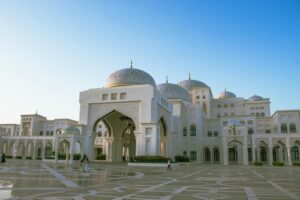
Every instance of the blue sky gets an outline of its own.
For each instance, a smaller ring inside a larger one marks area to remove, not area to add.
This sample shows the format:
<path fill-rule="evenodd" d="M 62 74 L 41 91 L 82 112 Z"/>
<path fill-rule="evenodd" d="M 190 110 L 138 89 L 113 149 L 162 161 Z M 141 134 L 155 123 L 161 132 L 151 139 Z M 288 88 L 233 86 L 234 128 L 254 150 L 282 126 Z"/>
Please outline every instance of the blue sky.
<path fill-rule="evenodd" d="M 255 94 L 271 98 L 271 111 L 286 109 L 300 109 L 300 0 L 276 1 L 267 1 L 209 0 L 205 1 L 145 0 L 114 1 L 44 0 L 8 1 L 0 0 L 0 92 L 0 123 L 20 123 L 19 115 L 37 112 L 50 118 L 70 118 L 78 120 L 79 112 L 79 92 L 91 88 L 102 87 L 110 73 L 121 68 L 128 67 L 133 59 L 133 66 L 146 71 L 153 76 L 157 83 L 165 82 L 165 77 L 169 76 L 169 82 L 175 83 L 188 78 L 189 71 L 193 78 L 204 82 L 210 86 L 215 96 L 226 88 L 238 96 L 247 98 Z"/>

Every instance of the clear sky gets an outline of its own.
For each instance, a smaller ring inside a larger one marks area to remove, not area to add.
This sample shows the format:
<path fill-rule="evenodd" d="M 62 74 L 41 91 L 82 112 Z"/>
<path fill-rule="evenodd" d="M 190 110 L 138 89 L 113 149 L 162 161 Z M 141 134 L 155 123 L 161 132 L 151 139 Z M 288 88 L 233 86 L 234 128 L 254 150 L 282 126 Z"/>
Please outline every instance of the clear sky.
<path fill-rule="evenodd" d="M 121 68 L 128 67 L 133 59 L 133 66 L 146 71 L 153 76 L 157 83 L 165 82 L 165 76 L 169 76 L 169 82 L 175 83 L 188 78 L 189 71 L 194 79 L 202 81 L 210 86 L 215 96 L 226 88 L 238 96 L 247 98 L 255 94 L 270 98 L 272 111 L 284 109 L 300 109 L 300 0 L 294 0 L 250 0 L 206 0 L 185 1 L 167 0 L 131 0 L 127 1 L 99 0 L 41 0 L 0 0 L 0 123 L 19 123 L 21 114 L 39 113 L 49 118 L 70 118 L 78 120 L 79 112 L 79 92 L 91 88 L 102 87 L 110 73 Z"/>

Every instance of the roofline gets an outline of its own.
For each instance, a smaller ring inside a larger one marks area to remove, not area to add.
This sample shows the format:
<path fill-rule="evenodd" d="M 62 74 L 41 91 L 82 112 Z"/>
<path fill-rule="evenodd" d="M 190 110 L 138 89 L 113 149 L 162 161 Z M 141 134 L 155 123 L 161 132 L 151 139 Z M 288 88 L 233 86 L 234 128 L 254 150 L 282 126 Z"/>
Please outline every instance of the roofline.
<path fill-rule="evenodd" d="M 12 124 L 14 123 L 10 124 L 9 123 L 5 124 L 0 124 L 0 126 L 3 125 L 1 126 L 11 125 L 15 125 L 20 126 L 20 124 Z"/>
<path fill-rule="evenodd" d="M 279 110 L 275 111 L 272 115 L 272 118 L 276 113 L 289 112 L 300 112 L 300 110 L 296 109 L 292 110 Z"/>

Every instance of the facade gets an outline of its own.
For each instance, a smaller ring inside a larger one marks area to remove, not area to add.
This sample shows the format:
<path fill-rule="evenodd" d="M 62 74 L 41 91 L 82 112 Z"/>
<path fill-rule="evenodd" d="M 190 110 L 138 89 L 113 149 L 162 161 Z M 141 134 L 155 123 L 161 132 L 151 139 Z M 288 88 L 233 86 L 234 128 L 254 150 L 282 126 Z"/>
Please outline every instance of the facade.
<path fill-rule="evenodd" d="M 108 161 L 116 161 L 129 160 L 138 155 L 160 155 L 173 158 L 177 155 L 187 156 L 194 162 L 215 164 L 240 164 L 247 165 L 259 160 L 269 165 L 274 161 L 279 161 L 290 165 L 294 162 L 299 161 L 300 135 L 300 110 L 291 110 L 277 111 L 271 115 L 270 104 L 270 99 L 255 95 L 249 98 L 238 97 L 233 93 L 226 90 L 214 97 L 209 86 L 198 80 L 187 79 L 175 84 L 166 82 L 157 85 L 151 75 L 141 70 L 131 67 L 118 70 L 109 76 L 104 87 L 92 89 L 80 92 L 80 116 L 78 122 L 70 119 L 62 119 L 48 120 L 39 114 L 27 115 L 21 115 L 21 125 L 0 125 L 2 132 L 0 150 L 13 157 L 39 159 L 65 159 L 72 163 L 76 156 L 85 154 L 92 160 L 104 159 Z"/>

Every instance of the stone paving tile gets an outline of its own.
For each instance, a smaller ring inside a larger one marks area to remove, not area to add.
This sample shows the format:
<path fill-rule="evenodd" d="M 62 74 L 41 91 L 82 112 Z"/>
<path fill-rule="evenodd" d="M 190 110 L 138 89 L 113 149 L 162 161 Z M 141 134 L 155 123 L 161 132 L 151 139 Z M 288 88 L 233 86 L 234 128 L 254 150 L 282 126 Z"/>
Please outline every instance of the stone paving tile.
<path fill-rule="evenodd" d="M 154 200 L 159 199 L 163 200 L 174 199 L 236 199 L 238 200 L 249 199 L 253 200 L 258 199 L 300 199 L 300 167 L 261 167 L 209 165 L 186 164 L 175 168 L 170 172 L 163 168 L 135 167 L 128 167 L 123 163 L 92 163 L 90 173 L 83 173 L 78 163 L 73 165 L 50 163 L 39 161 L 30 161 L 32 162 L 10 160 L 9 162 L 0 165 L 0 199 L 73 199 L 77 200 L 100 199 L 149 199 Z"/>

